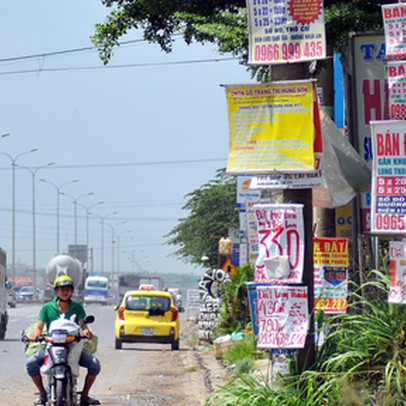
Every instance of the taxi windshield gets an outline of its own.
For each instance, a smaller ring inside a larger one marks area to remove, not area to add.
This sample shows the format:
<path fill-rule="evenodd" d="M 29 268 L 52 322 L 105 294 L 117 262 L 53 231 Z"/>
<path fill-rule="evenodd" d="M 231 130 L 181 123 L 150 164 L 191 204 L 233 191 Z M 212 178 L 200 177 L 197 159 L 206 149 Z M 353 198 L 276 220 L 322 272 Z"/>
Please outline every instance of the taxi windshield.
<path fill-rule="evenodd" d="M 160 309 L 164 311 L 170 310 L 170 298 L 161 296 L 151 295 L 129 295 L 126 299 L 125 306 L 127 310 L 141 310 Z"/>

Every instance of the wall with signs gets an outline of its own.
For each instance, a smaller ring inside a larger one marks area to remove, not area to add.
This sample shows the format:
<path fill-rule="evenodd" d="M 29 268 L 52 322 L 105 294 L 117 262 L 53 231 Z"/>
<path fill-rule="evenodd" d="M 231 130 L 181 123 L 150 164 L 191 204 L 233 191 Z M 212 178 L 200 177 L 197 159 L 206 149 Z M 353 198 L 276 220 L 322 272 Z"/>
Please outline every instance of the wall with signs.
<path fill-rule="evenodd" d="M 217 325 L 216 321 L 218 314 L 218 310 L 221 303 L 220 288 L 221 284 L 228 282 L 230 279 L 230 275 L 225 271 L 221 269 L 213 269 L 205 272 L 199 282 L 199 292 L 201 300 L 201 305 L 199 311 L 199 318 L 198 325 L 199 339 L 209 341 L 211 341 L 213 331 Z"/>

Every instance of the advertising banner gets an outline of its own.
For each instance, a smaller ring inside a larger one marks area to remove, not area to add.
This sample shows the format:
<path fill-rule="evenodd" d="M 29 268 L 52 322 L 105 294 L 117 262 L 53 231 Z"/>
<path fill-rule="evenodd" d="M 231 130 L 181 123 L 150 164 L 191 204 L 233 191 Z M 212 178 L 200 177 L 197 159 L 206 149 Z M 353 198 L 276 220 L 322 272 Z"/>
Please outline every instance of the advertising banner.
<path fill-rule="evenodd" d="M 394 119 L 406 119 L 406 61 L 388 61 L 387 66 L 387 71 L 389 94 L 389 105 L 390 117 Z"/>
<path fill-rule="evenodd" d="M 351 114 L 349 118 L 353 123 L 351 127 L 352 137 L 353 142 L 364 161 L 370 168 L 372 163 L 372 149 L 371 136 L 369 124 L 370 120 L 381 120 L 389 118 L 389 107 L 387 85 L 385 77 L 385 49 L 384 34 L 355 34 L 351 36 L 351 60 L 353 63 L 351 67 L 352 76 L 354 83 L 353 90 L 354 98 L 349 98 L 348 102 L 350 103 L 349 110 Z M 371 230 L 370 219 L 370 202 L 371 198 L 370 193 L 362 193 L 360 196 L 360 212 L 361 232 L 368 232 Z"/>
<path fill-rule="evenodd" d="M 243 174 L 268 173 L 273 171 L 294 172 L 314 172 L 316 168 L 316 162 L 314 154 L 315 126 L 314 99 L 314 84 L 310 81 L 294 81 L 290 82 L 274 82 L 266 84 L 242 85 L 225 85 L 228 108 L 228 113 L 230 133 L 230 151 L 227 169 L 228 174 Z"/>
<path fill-rule="evenodd" d="M 303 274 L 305 240 L 304 235 L 303 204 L 270 204 L 268 205 L 254 205 L 255 215 L 257 226 L 259 249 L 255 270 L 255 282 L 281 283 L 286 284 L 301 283 Z"/>
<path fill-rule="evenodd" d="M 326 58 L 326 48 L 323 0 L 247 0 L 249 36 L 249 64 L 282 64 L 290 62 L 299 62 Z"/>
<path fill-rule="evenodd" d="M 258 335 L 259 331 L 259 327 L 257 315 L 257 300 L 258 296 L 257 289 L 258 286 L 269 286 L 269 284 L 267 283 L 262 283 L 248 282 L 247 285 L 247 292 L 249 304 L 251 318 L 253 331 L 254 335 Z"/>
<path fill-rule="evenodd" d="M 392 4 L 382 5 L 382 11 L 386 48 L 386 55 L 388 59 L 406 59 L 406 4 L 399 3 L 397 4 Z"/>
<path fill-rule="evenodd" d="M 237 175 L 237 207 L 245 207 L 246 200 L 258 200 L 260 197 L 260 191 L 250 187 L 250 184 L 252 179 L 252 175 Z"/>
<path fill-rule="evenodd" d="M 402 241 L 390 241 L 389 245 L 390 263 L 390 291 L 388 301 L 391 303 L 397 303 L 406 304 L 406 242 Z"/>
<path fill-rule="evenodd" d="M 304 348 L 309 324 L 308 299 L 307 287 L 271 286 L 267 287 L 261 286 L 257 286 L 257 313 L 259 329 L 257 346 L 260 348 Z"/>
<path fill-rule="evenodd" d="M 404 234 L 406 230 L 405 220 L 406 210 L 406 122 L 401 120 L 390 120 L 386 121 L 371 121 L 371 129 L 373 152 L 372 179 L 371 220 L 371 231 L 378 234 Z"/>
<path fill-rule="evenodd" d="M 314 309 L 323 311 L 330 314 L 345 313 L 347 308 L 348 278 L 348 268 L 349 264 L 348 249 L 348 240 L 345 238 L 326 238 L 318 237 L 313 239 L 314 275 Z"/>

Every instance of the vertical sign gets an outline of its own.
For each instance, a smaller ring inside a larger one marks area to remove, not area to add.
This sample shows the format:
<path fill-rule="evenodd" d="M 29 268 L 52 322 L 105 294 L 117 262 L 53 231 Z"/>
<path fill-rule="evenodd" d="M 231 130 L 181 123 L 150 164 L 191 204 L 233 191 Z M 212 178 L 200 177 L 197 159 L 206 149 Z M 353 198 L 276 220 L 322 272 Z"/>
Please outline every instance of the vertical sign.
<path fill-rule="evenodd" d="M 303 204 L 270 204 L 268 205 L 254 205 L 257 228 L 259 247 L 259 254 L 256 262 L 255 277 L 255 282 L 286 283 L 302 283 L 304 259 L 304 248 L 305 242 L 304 237 Z"/>
<path fill-rule="evenodd" d="M 389 120 L 387 121 L 375 121 L 371 122 L 371 130 L 373 150 L 372 183 L 371 220 L 371 231 L 380 234 L 404 234 L 406 230 L 405 220 L 406 212 L 406 122 L 399 120 Z"/>
<path fill-rule="evenodd" d="M 347 297 L 348 287 L 347 283 L 349 259 L 348 254 L 348 240 L 345 238 L 326 238 L 318 237 L 313 239 L 314 267 L 314 290 L 315 310 L 322 310 L 327 313 L 345 313 L 347 308 Z"/>
<path fill-rule="evenodd" d="M 390 117 L 394 119 L 406 119 L 406 61 L 388 61 L 387 66 L 387 71 L 389 94 L 389 101 Z"/>
<path fill-rule="evenodd" d="M 323 4 L 322 0 L 247 0 L 249 36 L 249 64 L 276 64 L 307 61 L 326 58 L 326 47 Z"/>
<path fill-rule="evenodd" d="M 304 348 L 307 334 L 309 321 L 307 291 L 307 287 L 271 286 L 269 287 L 257 286 L 257 313 L 259 330 L 257 347 L 262 348 Z"/>
<path fill-rule="evenodd" d="M 296 172 L 314 172 L 316 163 L 314 154 L 315 122 L 314 87 L 312 81 L 301 81 L 275 82 L 266 84 L 246 85 L 226 85 L 230 134 L 230 151 L 227 169 L 227 173 L 234 174 L 259 173 L 267 173 L 273 170 Z"/>
<path fill-rule="evenodd" d="M 406 4 L 399 3 L 397 4 L 390 4 L 382 5 L 382 11 L 386 48 L 386 54 L 388 59 L 406 59 Z"/>
<path fill-rule="evenodd" d="M 406 243 L 403 241 L 390 241 L 389 245 L 390 255 L 390 290 L 388 302 L 392 303 L 399 303 L 406 304 Z"/>
<path fill-rule="evenodd" d="M 352 52 L 351 55 L 353 63 L 352 69 L 354 86 L 353 85 L 354 100 L 354 104 L 349 107 L 354 125 L 352 129 L 354 146 L 356 145 L 359 153 L 366 163 L 370 166 L 372 162 L 372 147 L 369 123 L 372 120 L 381 120 L 389 117 L 388 111 L 387 92 L 387 88 L 385 84 L 385 49 L 384 36 L 380 34 L 356 34 L 351 37 Z M 361 231 L 366 232 L 370 231 L 370 193 L 362 193 L 360 197 L 360 211 Z M 352 103 L 351 97 L 348 102 Z"/>

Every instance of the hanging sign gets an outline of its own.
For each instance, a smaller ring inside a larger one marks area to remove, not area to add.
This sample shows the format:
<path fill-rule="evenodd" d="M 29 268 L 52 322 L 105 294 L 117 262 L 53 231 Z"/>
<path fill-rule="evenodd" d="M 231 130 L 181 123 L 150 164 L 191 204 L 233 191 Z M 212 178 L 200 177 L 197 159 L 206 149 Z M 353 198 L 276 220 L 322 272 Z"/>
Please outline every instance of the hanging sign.
<path fill-rule="evenodd" d="M 390 117 L 394 119 L 406 119 L 406 61 L 388 61 L 387 66 L 387 73 L 389 93 L 389 99 Z"/>
<path fill-rule="evenodd" d="M 392 303 L 399 303 L 406 304 L 406 243 L 403 241 L 390 241 L 389 245 L 390 263 L 390 290 L 388 302 Z"/>
<path fill-rule="evenodd" d="M 254 205 L 255 215 L 257 226 L 259 249 L 255 270 L 255 282 L 284 283 L 284 284 L 301 283 L 303 274 L 305 240 L 304 235 L 303 208 L 303 204 L 270 204 L 268 205 Z"/>
<path fill-rule="evenodd" d="M 314 277 L 314 310 L 322 310 L 327 313 L 345 313 L 347 308 L 347 298 L 348 288 L 347 284 L 349 259 L 348 254 L 348 240 L 345 238 L 326 238 L 318 237 L 313 239 Z"/>
<path fill-rule="evenodd" d="M 271 286 L 266 287 L 262 286 L 257 286 L 257 292 L 256 311 L 259 329 L 257 345 L 260 348 L 304 348 L 307 334 L 309 321 L 308 306 L 308 298 L 307 287 Z"/>
<path fill-rule="evenodd" d="M 401 120 L 390 120 L 386 121 L 370 121 L 372 140 L 373 155 L 372 176 L 371 223 L 371 231 L 375 233 L 384 234 L 404 234 L 406 230 L 406 224 L 405 220 L 406 212 L 406 122 Z"/>
<path fill-rule="evenodd" d="M 236 174 L 269 173 L 273 171 L 294 172 L 314 172 L 317 166 L 314 151 L 314 142 L 316 134 L 314 111 L 314 84 L 310 81 L 295 81 L 291 82 L 274 82 L 266 84 L 244 85 L 225 85 L 228 108 L 230 135 L 230 151 L 227 169 L 227 173 Z"/>
<path fill-rule="evenodd" d="M 326 57 L 326 49 L 323 0 L 247 0 L 249 35 L 249 64 L 284 64 L 290 62 L 310 61 Z"/>
<path fill-rule="evenodd" d="M 398 3 L 396 4 L 390 4 L 382 5 L 382 11 L 386 48 L 386 57 L 389 59 L 406 59 L 406 4 Z"/>

